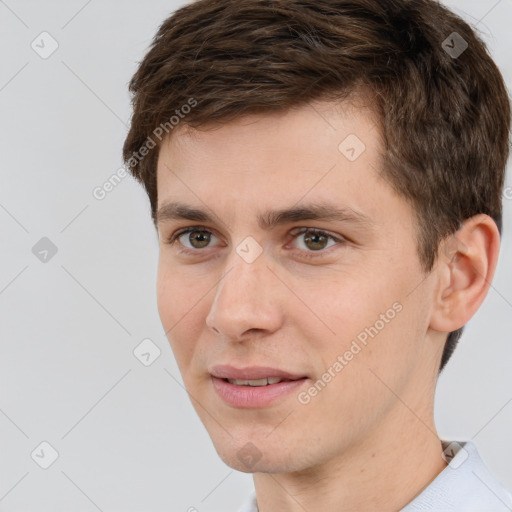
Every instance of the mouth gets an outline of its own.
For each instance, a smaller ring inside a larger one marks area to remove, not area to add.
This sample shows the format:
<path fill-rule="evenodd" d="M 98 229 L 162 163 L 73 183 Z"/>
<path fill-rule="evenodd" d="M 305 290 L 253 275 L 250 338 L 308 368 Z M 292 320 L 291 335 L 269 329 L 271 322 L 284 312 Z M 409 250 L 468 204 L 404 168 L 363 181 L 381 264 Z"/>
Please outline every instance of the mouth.
<path fill-rule="evenodd" d="M 217 394 L 224 402 L 233 407 L 240 408 L 261 408 L 270 406 L 284 400 L 306 383 L 310 379 L 306 376 L 292 373 L 271 367 L 255 367 L 237 368 L 230 366 L 225 365 L 212 367 L 209 372 L 213 386 Z"/>
<path fill-rule="evenodd" d="M 281 381 L 290 380 L 298 380 L 307 376 L 299 373 L 292 373 L 281 369 L 264 366 L 252 366 L 243 368 L 239 368 L 229 365 L 215 365 L 208 372 L 214 377 L 231 381 L 244 381 L 244 386 L 251 382 L 255 382 L 255 384 L 248 384 L 257 386 L 267 384 L 269 379 L 271 380 L 270 384 L 276 383 L 275 380 Z M 265 384 L 262 380 L 266 380 Z"/>
<path fill-rule="evenodd" d="M 225 378 L 223 380 L 231 384 L 239 386 L 246 386 L 259 387 L 277 384 L 281 382 L 291 382 L 291 379 L 283 379 L 276 377 L 266 377 L 268 378 L 250 380 L 244 379 L 229 379 Z"/>

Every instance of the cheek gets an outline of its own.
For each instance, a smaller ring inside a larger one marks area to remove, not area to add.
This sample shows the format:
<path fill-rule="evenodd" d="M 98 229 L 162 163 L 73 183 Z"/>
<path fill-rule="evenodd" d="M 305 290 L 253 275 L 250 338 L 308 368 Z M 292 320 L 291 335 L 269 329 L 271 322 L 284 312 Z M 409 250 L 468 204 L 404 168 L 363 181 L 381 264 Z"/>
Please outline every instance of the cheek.
<path fill-rule="evenodd" d="M 353 270 L 349 273 L 345 273 L 334 280 L 330 278 L 317 288 L 308 290 L 306 304 L 318 315 L 319 321 L 309 323 L 322 328 L 322 322 L 326 325 L 325 330 L 341 342 L 362 332 L 368 326 L 372 324 L 379 318 L 379 314 L 384 312 L 392 306 L 397 294 L 390 291 L 389 283 L 384 283 L 380 281 L 377 273 L 371 273 L 368 268 L 364 273 Z"/>
<path fill-rule="evenodd" d="M 167 260 L 166 256 L 161 254 L 158 267 L 157 280 L 157 299 L 158 309 L 162 322 L 167 330 L 177 323 L 177 327 L 189 316 L 194 316 L 196 314 L 196 309 L 202 299 L 206 299 L 205 294 L 209 288 L 208 284 L 203 276 L 198 276 L 192 269 L 175 264 Z"/>
<path fill-rule="evenodd" d="M 167 270 L 161 265 L 159 265 L 157 279 L 157 302 L 158 310 L 163 327 L 167 333 L 177 321 L 180 315 L 180 302 L 178 298 L 184 292 L 180 289 L 182 285 L 181 279 L 177 275 Z"/>
<path fill-rule="evenodd" d="M 190 285 L 190 279 L 170 268 L 165 268 L 160 265 L 158 269 L 157 282 L 157 305 L 161 322 L 178 364 L 183 371 L 190 361 L 196 345 L 195 340 L 199 338 L 198 330 L 201 324 L 197 316 L 201 311 L 201 297 L 205 294 Z"/>
<path fill-rule="evenodd" d="M 315 319 L 311 314 L 300 316 L 301 331 L 316 340 L 315 349 L 321 357 L 321 363 L 327 368 L 333 364 L 337 357 L 351 351 L 347 358 L 350 362 L 350 366 L 359 366 L 351 362 L 356 360 L 366 365 L 382 362 L 397 351 L 406 351 L 408 347 L 402 346 L 404 337 L 410 336 L 410 297 L 404 301 L 407 278 L 397 275 L 389 269 L 382 269 L 378 272 L 367 267 L 366 272 L 353 272 L 345 274 L 323 286 L 321 294 L 318 287 L 314 293 L 309 293 L 306 303 L 319 319 Z"/>

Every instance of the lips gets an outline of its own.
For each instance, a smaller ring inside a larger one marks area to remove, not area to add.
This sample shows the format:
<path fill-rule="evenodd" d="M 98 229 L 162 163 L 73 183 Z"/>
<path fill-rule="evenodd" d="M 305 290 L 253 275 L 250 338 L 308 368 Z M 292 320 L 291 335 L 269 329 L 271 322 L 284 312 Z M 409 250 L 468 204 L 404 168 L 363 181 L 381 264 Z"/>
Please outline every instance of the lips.
<path fill-rule="evenodd" d="M 218 396 L 228 405 L 239 409 L 256 408 L 267 408 L 293 396 L 293 391 L 297 392 L 307 384 L 308 376 L 293 373 L 276 368 L 255 366 L 243 368 L 237 368 L 227 365 L 215 366 L 209 370 L 213 387 Z"/>
<path fill-rule="evenodd" d="M 218 365 L 211 368 L 209 372 L 212 376 L 229 381 L 237 381 L 241 382 L 246 381 L 243 385 L 263 385 L 263 382 L 259 383 L 257 381 L 267 380 L 266 384 L 272 384 L 281 381 L 291 381 L 306 378 L 306 375 L 296 374 L 279 369 L 270 367 L 258 366 L 254 366 L 242 368 L 238 368 L 228 365 Z M 251 381 L 255 384 L 248 383 L 247 381 Z"/>

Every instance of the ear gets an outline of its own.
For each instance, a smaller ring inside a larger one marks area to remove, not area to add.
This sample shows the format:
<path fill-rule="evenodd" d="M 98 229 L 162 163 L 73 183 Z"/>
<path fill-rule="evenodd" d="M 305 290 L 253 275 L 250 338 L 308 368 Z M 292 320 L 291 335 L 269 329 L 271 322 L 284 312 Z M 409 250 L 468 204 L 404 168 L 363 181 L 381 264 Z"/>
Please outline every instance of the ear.
<path fill-rule="evenodd" d="M 441 242 L 439 252 L 436 273 L 438 277 L 438 285 L 435 291 L 430 327 L 438 331 L 445 332 L 455 331 L 466 324 L 473 316 L 481 305 L 487 294 L 492 281 L 497 264 L 500 245 L 500 235 L 495 222 L 489 215 L 479 214 L 466 220 L 462 226 L 457 232 Z"/>

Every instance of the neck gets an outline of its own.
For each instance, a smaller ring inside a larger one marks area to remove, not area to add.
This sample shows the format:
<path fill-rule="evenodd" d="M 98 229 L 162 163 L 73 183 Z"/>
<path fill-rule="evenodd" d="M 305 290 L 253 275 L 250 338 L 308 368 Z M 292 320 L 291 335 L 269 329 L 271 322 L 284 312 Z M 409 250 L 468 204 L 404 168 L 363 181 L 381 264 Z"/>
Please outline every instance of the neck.
<path fill-rule="evenodd" d="M 291 473 L 254 473 L 254 480 L 259 512 L 300 512 L 318 510 L 325 512 L 399 511 L 417 496 L 424 488 L 428 486 L 447 465 L 442 456 L 442 446 L 433 421 L 433 404 L 426 410 L 413 412 L 398 400 L 386 422 L 347 449 L 343 449 L 331 458 L 309 468 Z"/>

